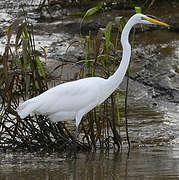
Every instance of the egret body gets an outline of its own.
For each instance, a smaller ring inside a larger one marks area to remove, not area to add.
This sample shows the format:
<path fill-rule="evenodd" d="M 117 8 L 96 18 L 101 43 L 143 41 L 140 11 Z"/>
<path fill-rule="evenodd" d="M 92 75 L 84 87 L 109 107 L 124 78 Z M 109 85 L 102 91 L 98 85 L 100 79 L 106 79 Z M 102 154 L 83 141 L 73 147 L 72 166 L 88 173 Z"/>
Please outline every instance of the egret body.
<path fill-rule="evenodd" d="M 61 84 L 46 91 L 38 96 L 28 100 L 21 104 L 17 109 L 18 114 L 21 118 L 25 118 L 27 116 L 32 113 L 37 114 L 48 115 L 49 119 L 53 122 L 68 120 L 76 120 L 76 132 L 83 116 L 95 107 L 100 104 L 108 98 L 121 83 L 125 75 L 130 61 L 131 51 L 131 47 L 128 40 L 129 34 L 131 29 L 134 25 L 138 23 L 147 24 L 156 24 L 169 27 L 169 25 L 156 20 L 146 16 L 142 14 L 134 14 L 129 20 L 125 26 L 122 32 L 121 37 L 121 41 L 123 52 L 122 59 L 120 65 L 114 74 L 107 79 L 102 78 L 98 77 L 91 77 L 78 80 Z"/>

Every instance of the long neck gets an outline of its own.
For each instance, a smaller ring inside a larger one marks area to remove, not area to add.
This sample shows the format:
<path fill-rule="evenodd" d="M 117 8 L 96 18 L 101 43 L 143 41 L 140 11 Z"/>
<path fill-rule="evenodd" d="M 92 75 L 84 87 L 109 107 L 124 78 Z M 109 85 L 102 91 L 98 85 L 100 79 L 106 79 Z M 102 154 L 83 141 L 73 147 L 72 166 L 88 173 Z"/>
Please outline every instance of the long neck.
<path fill-rule="evenodd" d="M 127 69 L 129 65 L 131 53 L 131 47 L 128 40 L 129 34 L 132 27 L 135 24 L 132 19 L 130 19 L 125 26 L 122 32 L 121 37 L 121 42 L 123 51 L 122 58 L 120 65 L 114 74 L 107 79 L 108 83 L 109 83 L 108 85 L 110 88 L 111 93 L 117 88 L 122 81 L 126 73 Z"/>

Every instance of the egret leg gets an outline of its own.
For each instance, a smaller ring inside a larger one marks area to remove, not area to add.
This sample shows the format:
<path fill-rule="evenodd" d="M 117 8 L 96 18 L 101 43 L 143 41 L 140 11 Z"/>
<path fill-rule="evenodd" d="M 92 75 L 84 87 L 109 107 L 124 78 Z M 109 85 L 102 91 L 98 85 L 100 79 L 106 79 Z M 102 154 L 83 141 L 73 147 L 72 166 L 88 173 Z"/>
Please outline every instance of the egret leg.
<path fill-rule="evenodd" d="M 77 138 L 78 132 L 78 128 L 77 126 L 73 136 L 72 149 L 73 154 L 74 152 L 74 157 L 77 158 Z"/>

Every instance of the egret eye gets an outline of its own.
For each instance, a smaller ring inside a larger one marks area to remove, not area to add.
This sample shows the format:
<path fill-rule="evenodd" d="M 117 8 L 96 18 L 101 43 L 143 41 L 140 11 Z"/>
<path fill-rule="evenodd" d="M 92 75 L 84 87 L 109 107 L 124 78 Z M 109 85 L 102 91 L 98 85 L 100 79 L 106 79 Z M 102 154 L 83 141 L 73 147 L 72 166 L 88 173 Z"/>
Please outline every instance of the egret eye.
<path fill-rule="evenodd" d="M 141 17 L 141 20 L 147 20 L 143 17 Z"/>

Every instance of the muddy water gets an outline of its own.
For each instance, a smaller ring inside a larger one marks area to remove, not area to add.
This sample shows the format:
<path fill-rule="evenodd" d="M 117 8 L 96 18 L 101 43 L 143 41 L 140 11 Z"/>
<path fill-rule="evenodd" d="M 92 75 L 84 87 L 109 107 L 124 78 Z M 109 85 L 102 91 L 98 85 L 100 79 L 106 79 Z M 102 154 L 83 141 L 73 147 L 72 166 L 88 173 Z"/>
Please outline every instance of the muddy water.
<path fill-rule="evenodd" d="M 128 104 L 129 134 L 132 148 L 130 153 L 127 153 L 127 144 L 123 144 L 122 153 L 113 152 L 79 153 L 77 161 L 64 159 L 64 155 L 56 153 L 52 154 L 9 153 L 0 153 L 0 179 L 4 180 L 25 179 L 113 179 L 129 179 L 133 180 L 144 179 L 179 179 L 179 107 L 178 102 L 179 74 L 179 38 L 178 33 L 165 30 L 156 30 L 158 31 L 146 32 L 137 34 L 136 38 L 136 42 L 133 48 L 133 57 L 131 67 L 131 75 Z M 83 55 L 83 52 L 79 50 L 76 45 L 70 48 L 71 53 L 68 58 L 64 55 L 66 49 L 72 40 L 79 38 L 78 34 L 65 33 L 66 28 L 65 24 L 78 20 L 69 18 L 64 21 L 58 19 L 50 23 L 45 21 L 39 21 L 39 15 L 32 11 L 32 4 L 27 7 L 29 14 L 29 19 L 34 23 L 36 47 L 39 51 L 41 46 L 45 47 L 48 53 L 49 65 L 53 64 L 53 59 L 57 63 L 64 58 L 69 61 L 74 61 L 77 56 Z M 16 15 L 19 10 L 20 2 L 15 4 L 14 1 L 0 1 L 1 13 L 1 25 L 8 24 Z M 73 78 L 74 71 L 78 71 L 78 68 L 71 69 L 71 66 L 67 66 L 68 71 L 64 72 L 66 78 L 69 79 Z M 6 39 L 4 36 L 0 38 L 0 52 L 3 53 L 4 44 Z M 120 101 L 121 119 L 124 111 L 123 107 L 124 99 L 122 95 Z M 149 13 L 167 19 L 167 15 L 161 15 L 158 10 Z M 166 87 L 173 93 L 174 97 L 170 97 L 165 91 L 160 92 L 162 88 L 166 89 Z M 125 138 L 125 129 L 121 127 L 121 135 Z M 123 92 L 126 79 L 120 87 Z M 173 14 L 167 9 L 166 7 L 168 14 Z M 150 76 L 146 73 L 150 70 Z M 117 12 L 113 12 L 109 17 Z M 136 78 L 136 74 L 141 77 Z"/>
<path fill-rule="evenodd" d="M 179 159 L 178 148 L 172 149 L 171 148 L 167 149 L 162 147 L 155 150 L 151 149 L 147 151 L 133 151 L 129 153 L 108 153 L 110 154 L 101 153 L 79 154 L 77 160 L 65 160 L 58 154 L 35 155 L 33 154 L 7 154 L 5 155 L 1 154 L 0 175 L 0 179 L 7 180 L 16 180 L 14 179 L 22 180 L 26 180 L 37 179 L 35 180 L 52 179 L 57 180 L 61 179 L 66 180 L 66 179 L 81 180 L 93 179 L 100 180 L 123 179 L 139 180 L 146 179 L 166 180 L 171 179 L 179 179 L 179 165 L 178 167 Z"/>

